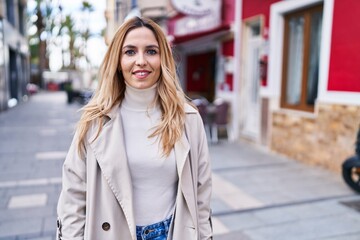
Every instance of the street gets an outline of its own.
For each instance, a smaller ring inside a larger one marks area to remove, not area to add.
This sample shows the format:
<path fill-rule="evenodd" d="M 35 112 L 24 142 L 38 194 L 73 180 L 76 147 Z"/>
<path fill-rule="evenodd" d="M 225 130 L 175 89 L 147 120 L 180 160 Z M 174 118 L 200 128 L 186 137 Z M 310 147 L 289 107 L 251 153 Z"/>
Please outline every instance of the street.
<path fill-rule="evenodd" d="M 311 239 L 338 240 L 360 240 L 360 196 L 347 187 L 339 174 L 314 166 L 306 165 L 244 142 L 229 143 L 224 140 L 210 146 L 213 174 L 213 192 L 212 205 L 215 240 L 307 240 Z M 78 103 L 66 104 L 66 96 L 64 92 L 41 92 L 30 97 L 28 101 L 6 111 L 0 113 L 0 240 L 30 239 L 35 240 L 55 240 L 56 222 L 56 206 L 61 187 L 61 167 L 70 143 L 76 123 L 80 116 L 77 110 L 81 107 Z"/>

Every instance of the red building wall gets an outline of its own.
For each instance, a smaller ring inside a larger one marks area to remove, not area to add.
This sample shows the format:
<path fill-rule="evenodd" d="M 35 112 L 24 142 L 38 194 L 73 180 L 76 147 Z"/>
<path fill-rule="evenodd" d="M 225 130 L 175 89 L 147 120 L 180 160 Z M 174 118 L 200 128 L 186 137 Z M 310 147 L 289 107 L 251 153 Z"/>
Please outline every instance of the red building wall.
<path fill-rule="evenodd" d="M 222 55 L 225 57 L 233 57 L 234 55 L 234 40 L 232 39 L 222 43 Z M 228 89 L 228 90 L 233 91 L 233 74 L 229 73 L 226 73 L 225 76 L 224 83 L 227 85 Z M 221 91 L 222 90 L 226 89 L 223 83 L 220 87 Z"/>
<path fill-rule="evenodd" d="M 356 92 L 360 92 L 360 20 L 359 16 L 360 10 L 360 0 L 335 0 L 334 5 L 333 26 L 331 43 L 330 64 L 329 71 L 328 90 Z"/>
<path fill-rule="evenodd" d="M 265 19 L 265 27 L 269 29 L 269 22 L 270 8 L 271 4 L 278 2 L 280 1 L 278 0 L 243 0 L 243 6 L 242 19 L 246 19 L 257 15 L 264 15 Z"/>
<path fill-rule="evenodd" d="M 233 0 L 222 0 L 222 24 L 224 24 L 224 25 L 233 23 L 235 19 L 235 1 Z"/>

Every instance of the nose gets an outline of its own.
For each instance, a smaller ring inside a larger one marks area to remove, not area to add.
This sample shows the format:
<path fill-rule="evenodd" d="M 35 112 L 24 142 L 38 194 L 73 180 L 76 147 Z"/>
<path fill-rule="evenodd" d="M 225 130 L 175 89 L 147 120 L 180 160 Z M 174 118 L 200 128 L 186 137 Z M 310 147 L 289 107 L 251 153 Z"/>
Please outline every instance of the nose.
<path fill-rule="evenodd" d="M 147 62 L 146 59 L 145 55 L 143 53 L 139 53 L 137 58 L 136 59 L 136 65 L 139 66 L 145 66 Z"/>

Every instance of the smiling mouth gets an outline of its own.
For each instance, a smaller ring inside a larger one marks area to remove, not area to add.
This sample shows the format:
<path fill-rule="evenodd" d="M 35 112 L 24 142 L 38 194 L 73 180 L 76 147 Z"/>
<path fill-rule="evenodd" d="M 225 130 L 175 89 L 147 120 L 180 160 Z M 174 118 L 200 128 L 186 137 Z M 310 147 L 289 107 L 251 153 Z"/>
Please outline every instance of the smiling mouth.
<path fill-rule="evenodd" d="M 143 78 L 147 77 L 150 73 L 149 71 L 139 71 L 132 73 L 138 78 Z"/>

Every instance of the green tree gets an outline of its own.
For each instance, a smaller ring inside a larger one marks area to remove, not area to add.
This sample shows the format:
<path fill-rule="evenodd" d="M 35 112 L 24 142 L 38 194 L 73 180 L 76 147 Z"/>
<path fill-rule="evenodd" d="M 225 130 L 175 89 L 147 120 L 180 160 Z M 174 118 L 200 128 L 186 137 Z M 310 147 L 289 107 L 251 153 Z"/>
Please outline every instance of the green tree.
<path fill-rule="evenodd" d="M 89 24 L 90 14 L 90 13 L 94 11 L 94 9 L 90 2 L 88 1 L 82 1 L 82 5 L 81 10 L 85 16 L 83 20 L 84 20 L 84 25 L 83 23 L 84 28 L 81 31 L 81 35 L 80 33 L 83 43 L 82 54 L 85 58 L 87 65 L 87 67 L 90 63 L 88 56 L 88 42 L 89 40 L 93 35 L 90 30 Z"/>
<path fill-rule="evenodd" d="M 39 86 L 44 87 L 43 84 L 42 74 L 44 70 L 48 68 L 49 64 L 49 54 L 47 46 L 50 40 L 49 36 L 51 35 L 54 27 L 53 19 L 52 15 L 53 9 L 50 0 L 35 0 L 36 6 L 29 14 L 37 17 L 29 19 L 34 19 L 32 23 L 36 28 L 36 31 L 31 35 L 29 35 L 29 41 L 31 56 L 31 63 L 37 66 L 37 76 L 31 80 L 39 85 Z"/>
<path fill-rule="evenodd" d="M 62 34 L 67 34 L 67 35 L 69 38 L 69 49 L 68 49 L 70 56 L 70 63 L 68 67 L 70 69 L 75 69 L 76 67 L 75 60 L 77 55 L 76 52 L 78 51 L 75 46 L 75 42 L 78 35 L 78 32 L 75 27 L 75 22 L 71 16 L 70 15 L 66 15 L 64 21 L 63 20 L 61 24 L 60 31 L 58 31 Z"/>

